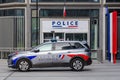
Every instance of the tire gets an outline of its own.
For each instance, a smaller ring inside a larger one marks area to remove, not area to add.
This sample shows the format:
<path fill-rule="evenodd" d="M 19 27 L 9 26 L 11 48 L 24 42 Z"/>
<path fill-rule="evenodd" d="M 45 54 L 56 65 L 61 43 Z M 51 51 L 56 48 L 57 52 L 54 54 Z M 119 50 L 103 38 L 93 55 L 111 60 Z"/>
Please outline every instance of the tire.
<path fill-rule="evenodd" d="M 29 70 L 30 68 L 30 62 L 29 61 L 25 59 L 21 59 L 18 63 L 17 65 L 19 70 L 20 71 L 25 72 Z"/>
<path fill-rule="evenodd" d="M 84 67 L 84 61 L 79 58 L 77 58 L 73 59 L 70 63 L 70 67 L 73 69 L 71 70 L 78 71 L 82 71 Z"/>

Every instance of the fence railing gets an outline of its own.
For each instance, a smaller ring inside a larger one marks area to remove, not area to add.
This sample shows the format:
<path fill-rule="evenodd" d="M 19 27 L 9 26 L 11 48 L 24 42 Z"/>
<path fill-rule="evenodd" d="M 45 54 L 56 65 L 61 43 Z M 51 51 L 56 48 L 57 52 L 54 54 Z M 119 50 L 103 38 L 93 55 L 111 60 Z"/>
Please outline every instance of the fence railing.
<path fill-rule="evenodd" d="M 0 59 L 7 59 L 9 54 L 14 52 L 17 51 L 24 51 L 32 49 L 30 48 L 0 48 Z"/>

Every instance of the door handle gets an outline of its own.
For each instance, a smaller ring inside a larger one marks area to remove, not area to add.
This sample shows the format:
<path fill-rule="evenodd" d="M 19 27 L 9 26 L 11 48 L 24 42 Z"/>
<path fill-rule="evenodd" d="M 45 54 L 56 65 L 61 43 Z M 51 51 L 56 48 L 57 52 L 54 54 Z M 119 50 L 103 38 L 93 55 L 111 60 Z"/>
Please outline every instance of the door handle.
<path fill-rule="evenodd" d="M 50 52 L 47 54 L 52 54 Z"/>
<path fill-rule="evenodd" d="M 69 50 L 67 53 L 71 53 Z"/>

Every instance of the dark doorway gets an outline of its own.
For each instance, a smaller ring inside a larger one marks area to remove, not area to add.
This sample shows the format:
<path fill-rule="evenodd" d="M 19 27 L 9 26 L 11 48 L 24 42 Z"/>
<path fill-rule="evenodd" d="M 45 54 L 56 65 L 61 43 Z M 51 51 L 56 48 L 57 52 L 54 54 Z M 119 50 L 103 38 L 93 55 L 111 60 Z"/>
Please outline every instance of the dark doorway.
<path fill-rule="evenodd" d="M 117 59 L 119 59 L 120 61 L 120 15 L 118 18 L 118 48 Z"/>

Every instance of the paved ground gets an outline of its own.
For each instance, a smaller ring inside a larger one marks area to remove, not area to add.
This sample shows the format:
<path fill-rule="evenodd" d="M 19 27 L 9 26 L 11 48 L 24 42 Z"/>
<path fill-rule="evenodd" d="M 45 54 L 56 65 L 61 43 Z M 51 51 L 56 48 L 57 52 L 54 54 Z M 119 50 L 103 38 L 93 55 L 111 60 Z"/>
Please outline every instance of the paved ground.
<path fill-rule="evenodd" d="M 7 65 L 6 60 L 0 60 L 0 80 L 120 80 L 120 63 L 114 64 L 106 62 L 102 63 L 102 64 L 95 61 L 94 62 L 91 66 L 86 66 L 84 70 L 80 72 L 75 72 L 70 70 L 72 69 L 68 68 L 47 68 L 37 69 L 33 69 L 29 72 L 20 72 L 16 70 L 8 68 Z"/>

